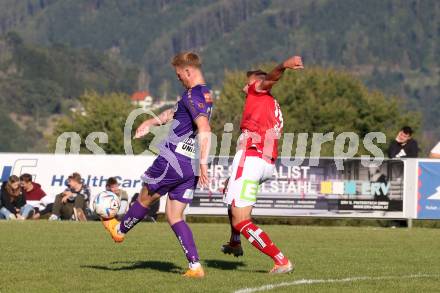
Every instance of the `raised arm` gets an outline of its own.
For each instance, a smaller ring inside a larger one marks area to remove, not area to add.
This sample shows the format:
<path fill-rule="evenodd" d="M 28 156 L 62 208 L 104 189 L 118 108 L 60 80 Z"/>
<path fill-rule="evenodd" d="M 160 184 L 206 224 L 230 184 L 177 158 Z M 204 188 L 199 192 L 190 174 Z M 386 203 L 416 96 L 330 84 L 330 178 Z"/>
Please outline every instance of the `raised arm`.
<path fill-rule="evenodd" d="M 165 124 L 171 121 L 173 118 L 174 111 L 173 108 L 171 108 L 164 111 L 157 116 L 150 119 L 144 121 L 137 129 L 134 138 L 139 138 L 144 136 L 149 133 L 150 128 L 151 126 L 155 126 Z"/>
<path fill-rule="evenodd" d="M 200 166 L 199 183 L 203 186 L 208 186 L 209 181 L 208 176 L 208 159 L 210 147 L 211 139 L 211 129 L 209 123 L 208 117 L 204 116 L 200 116 L 195 120 L 198 130 L 198 142 L 200 149 Z"/>
<path fill-rule="evenodd" d="M 288 69 L 298 70 L 304 68 L 302 61 L 302 58 L 299 56 L 294 56 L 289 58 L 282 63 L 278 65 L 273 69 L 267 75 L 263 81 L 257 85 L 257 89 L 260 90 L 270 90 L 278 81 L 282 76 L 285 70 Z"/>

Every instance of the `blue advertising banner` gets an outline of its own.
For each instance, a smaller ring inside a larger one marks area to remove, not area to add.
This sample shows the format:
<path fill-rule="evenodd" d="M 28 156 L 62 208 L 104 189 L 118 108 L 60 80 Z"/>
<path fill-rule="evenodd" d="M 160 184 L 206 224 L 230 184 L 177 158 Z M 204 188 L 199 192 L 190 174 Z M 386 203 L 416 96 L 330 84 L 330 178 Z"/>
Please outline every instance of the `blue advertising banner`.
<path fill-rule="evenodd" d="M 440 219 L 440 162 L 419 162 L 418 195 L 417 218 L 422 219 Z"/>

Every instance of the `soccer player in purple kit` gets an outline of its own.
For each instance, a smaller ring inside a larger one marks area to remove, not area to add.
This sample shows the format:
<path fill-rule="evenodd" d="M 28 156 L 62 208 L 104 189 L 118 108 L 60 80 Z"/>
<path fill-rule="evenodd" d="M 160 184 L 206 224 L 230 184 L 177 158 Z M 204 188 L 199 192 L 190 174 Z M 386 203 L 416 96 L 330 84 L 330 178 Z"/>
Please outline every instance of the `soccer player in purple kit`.
<path fill-rule="evenodd" d="M 211 131 L 209 121 L 212 105 L 210 90 L 205 84 L 204 78 L 201 69 L 201 60 L 197 54 L 190 52 L 178 53 L 171 62 L 178 78 L 186 89 L 181 98 L 177 103 L 174 110 L 170 109 L 163 112 L 156 118 L 152 118 L 143 122 L 136 131 L 135 138 L 141 137 L 147 134 L 151 126 L 164 124 L 172 121 L 172 127 L 167 139 L 161 145 L 159 155 L 142 177 L 143 183 L 139 198 L 130 208 L 120 223 L 115 219 L 102 219 L 104 226 L 110 233 L 115 242 L 122 242 L 129 231 L 147 215 L 150 205 L 168 192 L 166 207 L 167 220 L 179 241 L 189 263 L 189 268 L 183 276 L 194 278 L 204 277 L 204 271 L 200 263 L 198 254 L 191 230 L 182 217 L 186 205 L 192 201 L 194 191 L 198 183 L 204 186 L 208 185 L 207 160 L 209 151 Z"/>

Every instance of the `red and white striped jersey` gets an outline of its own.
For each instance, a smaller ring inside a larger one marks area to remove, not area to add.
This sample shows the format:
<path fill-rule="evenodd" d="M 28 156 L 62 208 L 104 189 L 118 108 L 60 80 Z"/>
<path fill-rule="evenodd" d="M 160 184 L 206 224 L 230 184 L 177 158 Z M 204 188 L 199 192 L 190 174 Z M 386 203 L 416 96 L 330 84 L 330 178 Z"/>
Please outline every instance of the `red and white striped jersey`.
<path fill-rule="evenodd" d="M 261 91 L 256 89 L 256 81 L 248 86 L 247 94 L 241 122 L 240 127 L 242 131 L 242 137 L 241 146 L 248 150 L 256 150 L 260 157 L 274 161 L 278 155 L 278 141 L 281 136 L 283 125 L 283 119 L 281 110 L 278 103 L 269 91 Z"/>

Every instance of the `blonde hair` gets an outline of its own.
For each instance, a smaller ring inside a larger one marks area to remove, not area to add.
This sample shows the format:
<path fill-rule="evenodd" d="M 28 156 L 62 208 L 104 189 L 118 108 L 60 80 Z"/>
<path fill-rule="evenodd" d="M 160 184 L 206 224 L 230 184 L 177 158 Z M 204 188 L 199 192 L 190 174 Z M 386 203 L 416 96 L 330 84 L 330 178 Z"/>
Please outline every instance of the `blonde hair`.
<path fill-rule="evenodd" d="M 173 67 L 182 67 L 189 66 L 197 68 L 200 68 L 202 63 L 201 64 L 201 59 L 196 53 L 192 52 L 181 52 L 174 56 L 171 63 Z"/>

